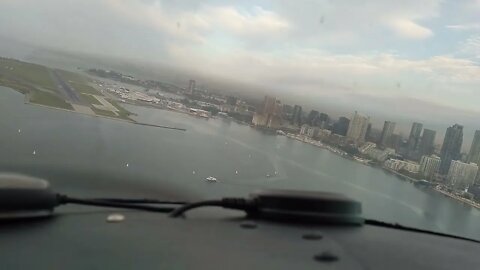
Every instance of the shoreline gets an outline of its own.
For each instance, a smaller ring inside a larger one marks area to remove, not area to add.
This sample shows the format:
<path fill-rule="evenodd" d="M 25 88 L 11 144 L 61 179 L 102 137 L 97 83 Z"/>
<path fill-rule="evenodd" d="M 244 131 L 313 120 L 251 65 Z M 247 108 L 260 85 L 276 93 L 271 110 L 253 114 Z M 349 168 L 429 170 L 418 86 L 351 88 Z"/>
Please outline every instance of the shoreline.
<path fill-rule="evenodd" d="M 386 172 L 391 173 L 405 181 L 407 181 L 414 184 L 422 180 L 420 180 L 404 175 L 396 171 L 383 167 L 372 166 L 366 162 L 362 159 L 354 157 L 352 158 L 345 152 L 341 150 L 331 146 L 327 145 L 304 136 L 288 133 L 285 136 L 292 139 L 305 143 L 319 147 L 323 149 L 329 150 L 330 152 L 349 160 L 355 161 L 366 166 L 372 167 L 379 168 Z M 480 203 L 473 201 L 450 192 L 442 189 L 442 185 L 433 183 L 432 182 L 433 186 L 425 187 L 434 191 L 442 194 L 447 197 L 456 201 L 457 202 L 468 205 L 479 210 L 480 210 Z"/>
<path fill-rule="evenodd" d="M 460 202 L 464 204 L 466 204 L 472 207 L 480 210 L 480 203 L 467 199 L 452 193 L 441 189 L 441 187 L 440 189 L 438 184 L 437 186 L 431 189 L 442 194 L 450 198 L 456 200 L 454 201 Z"/>
<path fill-rule="evenodd" d="M 369 164 L 369 160 L 350 155 L 344 151 L 333 146 L 325 144 L 320 141 L 314 140 L 305 136 L 291 133 L 286 133 L 284 136 L 288 138 L 312 145 L 326 150 L 343 158 L 357 162 L 370 167 L 380 168 L 384 171 L 393 174 L 401 179 L 414 184 L 421 180 L 418 180 L 402 174 L 396 171 L 383 167 L 373 166 Z M 94 115 L 77 111 L 30 102 L 29 97 L 29 92 L 24 95 L 24 104 L 38 106 L 51 109 L 63 111 L 65 112 L 76 113 L 93 117 L 119 121 L 127 123 L 153 127 L 183 131 L 187 129 L 181 128 L 151 124 L 138 122 L 132 119 L 125 119 L 100 115 L 94 114 Z M 458 195 L 442 189 L 442 185 L 431 183 L 435 185 L 428 187 L 428 188 L 454 200 L 480 210 L 480 203 L 467 199 Z M 167 107 L 166 108 L 148 104 L 137 104 L 128 102 L 127 104 L 133 106 L 152 108 L 156 109 L 169 111 L 184 114 L 198 118 L 206 119 L 205 118 L 193 115 L 185 111 Z M 5 87 L 13 91 L 20 92 L 9 87 Z"/>

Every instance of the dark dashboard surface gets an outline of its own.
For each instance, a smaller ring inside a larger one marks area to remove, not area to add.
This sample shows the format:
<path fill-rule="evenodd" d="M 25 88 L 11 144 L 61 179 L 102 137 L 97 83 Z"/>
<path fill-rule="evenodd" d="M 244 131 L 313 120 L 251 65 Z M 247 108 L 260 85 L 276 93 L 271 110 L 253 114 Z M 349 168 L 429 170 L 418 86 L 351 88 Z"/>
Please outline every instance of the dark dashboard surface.
<path fill-rule="evenodd" d="M 31 221 L 0 223 L 0 258 L 2 269 L 296 269 L 477 269 L 480 264 L 480 244 L 464 240 L 379 227 L 370 225 L 333 227 L 245 220 L 240 212 L 213 209 L 203 209 L 192 211 L 187 218 L 174 219 L 161 214 L 136 211 L 126 211 L 113 209 L 67 206 L 60 209 L 53 218 Z M 107 217 L 113 213 L 120 213 L 126 218 L 122 221 L 115 223 L 106 222 Z"/>

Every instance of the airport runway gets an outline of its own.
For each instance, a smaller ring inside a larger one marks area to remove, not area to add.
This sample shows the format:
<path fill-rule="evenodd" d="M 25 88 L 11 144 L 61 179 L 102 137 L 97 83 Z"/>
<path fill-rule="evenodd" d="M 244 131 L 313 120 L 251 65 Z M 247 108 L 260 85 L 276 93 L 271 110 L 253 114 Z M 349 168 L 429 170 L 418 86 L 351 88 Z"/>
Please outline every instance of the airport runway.
<path fill-rule="evenodd" d="M 52 70 L 51 73 L 53 79 L 58 89 L 63 95 L 65 97 L 66 101 L 72 104 L 85 105 L 86 105 L 80 98 L 78 92 L 74 90 L 71 86 L 66 83 L 56 70 Z"/>

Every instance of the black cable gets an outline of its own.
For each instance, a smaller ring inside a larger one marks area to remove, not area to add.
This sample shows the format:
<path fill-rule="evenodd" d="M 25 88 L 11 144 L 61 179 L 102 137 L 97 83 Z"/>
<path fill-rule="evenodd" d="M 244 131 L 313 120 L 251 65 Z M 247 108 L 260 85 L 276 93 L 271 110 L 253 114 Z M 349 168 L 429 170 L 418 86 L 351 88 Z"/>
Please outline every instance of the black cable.
<path fill-rule="evenodd" d="M 114 198 L 93 198 L 88 200 L 101 201 L 117 203 L 139 204 L 174 204 L 183 205 L 188 203 L 189 202 L 181 201 L 165 201 L 153 199 L 134 199 Z"/>
<path fill-rule="evenodd" d="M 241 198 L 224 198 L 220 200 L 210 200 L 187 204 L 177 208 L 168 215 L 174 218 L 178 217 L 182 215 L 186 212 L 192 209 L 207 206 L 217 206 L 230 209 L 249 211 L 254 209 L 254 205 L 251 201 Z"/>
<path fill-rule="evenodd" d="M 108 201 L 93 200 L 85 199 L 74 198 L 63 195 L 58 195 L 59 204 L 71 204 L 88 205 L 93 206 L 110 207 L 117 208 L 134 209 L 154 212 L 167 213 L 172 212 L 176 207 L 163 207 L 143 205 L 133 204 L 122 203 L 118 202 Z"/>
<path fill-rule="evenodd" d="M 448 237 L 480 243 L 480 241 L 473 239 L 454 235 L 438 232 L 432 231 L 416 228 L 406 226 L 398 224 L 394 224 L 386 222 L 368 219 L 367 218 L 364 222 L 364 223 L 369 225 L 382 227 L 395 229 L 400 230 L 415 232 L 422 233 L 430 234 L 438 236 Z"/>

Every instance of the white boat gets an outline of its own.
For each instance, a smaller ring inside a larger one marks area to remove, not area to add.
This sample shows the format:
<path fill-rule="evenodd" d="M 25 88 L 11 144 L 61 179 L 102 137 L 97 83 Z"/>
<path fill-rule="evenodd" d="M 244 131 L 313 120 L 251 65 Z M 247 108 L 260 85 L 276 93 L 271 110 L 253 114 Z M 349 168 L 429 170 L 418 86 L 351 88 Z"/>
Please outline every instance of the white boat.
<path fill-rule="evenodd" d="M 209 182 L 217 182 L 217 179 L 215 177 L 211 176 L 210 176 L 206 178 L 206 181 Z"/>

